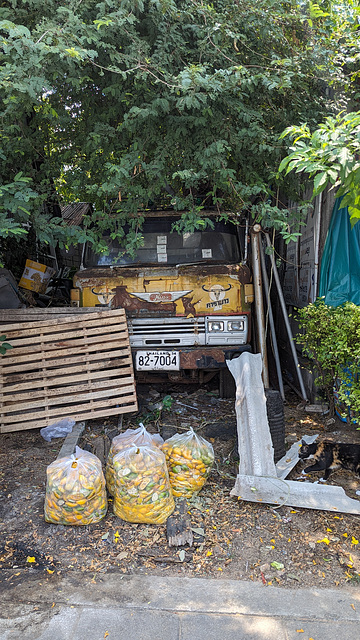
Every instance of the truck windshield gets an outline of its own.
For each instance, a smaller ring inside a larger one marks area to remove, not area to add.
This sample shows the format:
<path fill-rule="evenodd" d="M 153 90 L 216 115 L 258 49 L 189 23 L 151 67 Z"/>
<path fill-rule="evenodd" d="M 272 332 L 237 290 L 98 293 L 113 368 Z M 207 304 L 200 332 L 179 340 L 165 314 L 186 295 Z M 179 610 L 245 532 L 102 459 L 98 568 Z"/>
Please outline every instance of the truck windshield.
<path fill-rule="evenodd" d="M 142 233 L 143 246 L 139 248 L 134 256 L 125 253 L 123 248 L 116 242 L 109 240 L 108 244 L 109 250 L 108 254 L 96 255 L 88 245 L 85 250 L 84 261 L 84 267 L 127 265 L 150 265 L 166 263 L 170 265 L 193 263 L 236 263 L 240 261 L 240 250 L 236 228 L 232 223 L 214 222 L 214 229 L 209 227 L 205 230 L 181 234 L 171 231 L 174 221 L 162 218 L 160 219 L 150 219 L 144 222 Z"/>

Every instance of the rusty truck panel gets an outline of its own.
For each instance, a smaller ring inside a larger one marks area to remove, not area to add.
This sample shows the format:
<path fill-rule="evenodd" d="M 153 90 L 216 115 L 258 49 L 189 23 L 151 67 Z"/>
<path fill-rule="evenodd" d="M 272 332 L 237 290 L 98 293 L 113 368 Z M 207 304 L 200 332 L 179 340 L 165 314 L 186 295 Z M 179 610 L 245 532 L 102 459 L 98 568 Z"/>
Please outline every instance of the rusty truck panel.
<path fill-rule="evenodd" d="M 128 317 L 171 317 L 217 315 L 234 315 L 250 312 L 250 306 L 253 299 L 253 291 L 250 270 L 244 265 L 198 265 L 194 266 L 143 268 L 136 267 L 126 268 L 117 267 L 85 269 L 77 273 L 74 279 L 74 286 L 80 290 L 80 305 L 88 307 L 95 306 L 126 309 Z"/>

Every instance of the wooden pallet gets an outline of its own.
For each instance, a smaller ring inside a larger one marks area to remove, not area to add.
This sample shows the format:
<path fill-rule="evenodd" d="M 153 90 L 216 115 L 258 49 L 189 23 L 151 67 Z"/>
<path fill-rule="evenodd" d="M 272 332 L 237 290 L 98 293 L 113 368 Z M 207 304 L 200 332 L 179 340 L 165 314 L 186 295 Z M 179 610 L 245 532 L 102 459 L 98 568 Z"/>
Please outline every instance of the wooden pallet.
<path fill-rule="evenodd" d="M 79 307 L 34 307 L 15 309 L 0 309 L 0 325 L 7 324 L 5 325 L 26 322 L 43 321 L 49 319 L 61 318 L 67 315 L 79 315 L 103 311 L 107 312 L 110 310 L 105 307 L 100 310 L 99 307 Z"/>
<path fill-rule="evenodd" d="M 46 319 L 40 322 L 30 320 L 23 316 L 12 324 L 7 320 L 0 325 L 0 335 L 5 334 L 7 341 L 14 347 L 4 355 L 0 357 L 0 433 L 43 427 L 67 417 L 80 421 L 137 411 L 137 401 L 132 360 L 125 311 L 121 309 L 92 310 L 88 313 L 75 313 L 70 309 L 54 319 L 55 313 L 45 313 Z"/>

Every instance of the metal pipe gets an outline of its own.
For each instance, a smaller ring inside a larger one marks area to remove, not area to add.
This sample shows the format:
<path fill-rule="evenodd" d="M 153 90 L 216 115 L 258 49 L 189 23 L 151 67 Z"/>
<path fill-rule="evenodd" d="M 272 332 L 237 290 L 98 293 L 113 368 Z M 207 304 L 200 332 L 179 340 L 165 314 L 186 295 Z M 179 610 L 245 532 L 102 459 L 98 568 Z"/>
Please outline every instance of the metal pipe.
<path fill-rule="evenodd" d="M 302 399 L 308 402 L 308 401 L 300 369 L 300 365 L 298 359 L 295 347 L 292 333 L 285 302 L 276 265 L 273 253 L 272 251 L 270 254 L 274 277 L 278 292 L 278 294 L 286 328 L 289 340 L 295 366 L 300 387 Z M 271 240 L 268 233 L 265 234 L 267 245 L 271 250 L 272 248 Z"/>
<path fill-rule="evenodd" d="M 315 301 L 317 297 L 318 293 L 319 266 L 319 251 L 320 241 L 321 225 L 322 203 L 322 193 L 317 196 L 315 204 L 315 216 L 314 233 L 315 237 L 314 240 L 315 244 L 314 261 L 314 286 L 313 301 Z"/>
<path fill-rule="evenodd" d="M 245 238 L 244 257 L 244 262 L 246 263 L 248 255 L 248 248 L 249 232 L 248 234 L 249 226 L 249 219 L 247 215 L 246 219 L 245 234 Z"/>
<path fill-rule="evenodd" d="M 254 290 L 255 298 L 256 324 L 258 344 L 262 358 L 262 367 L 263 383 L 265 388 L 269 388 L 269 378 L 265 328 L 265 322 L 263 298 L 262 282 L 260 264 L 260 237 L 261 225 L 255 224 L 251 232 L 252 261 Z"/>
<path fill-rule="evenodd" d="M 272 338 L 273 350 L 275 361 L 278 380 L 280 394 L 284 402 L 285 401 L 285 397 L 281 367 L 279 354 L 276 334 L 274 321 L 270 297 L 270 290 L 268 277 L 266 268 L 265 255 L 264 249 L 261 240 L 260 242 L 260 253 L 262 274 L 266 297 L 268 309 L 268 314 L 271 333 Z"/>

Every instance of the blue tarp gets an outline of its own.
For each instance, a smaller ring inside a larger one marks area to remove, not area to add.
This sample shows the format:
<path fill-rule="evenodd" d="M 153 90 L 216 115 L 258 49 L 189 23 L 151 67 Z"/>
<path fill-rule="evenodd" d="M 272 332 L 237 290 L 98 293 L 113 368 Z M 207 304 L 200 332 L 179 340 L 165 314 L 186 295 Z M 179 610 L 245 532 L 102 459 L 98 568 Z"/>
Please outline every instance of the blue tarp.
<path fill-rule="evenodd" d="M 324 248 L 321 264 L 319 288 L 319 296 L 325 296 L 325 304 L 336 307 L 348 301 L 360 306 L 360 222 L 351 228 L 348 207 L 341 207 L 341 198 L 338 198 L 335 203 Z"/>

